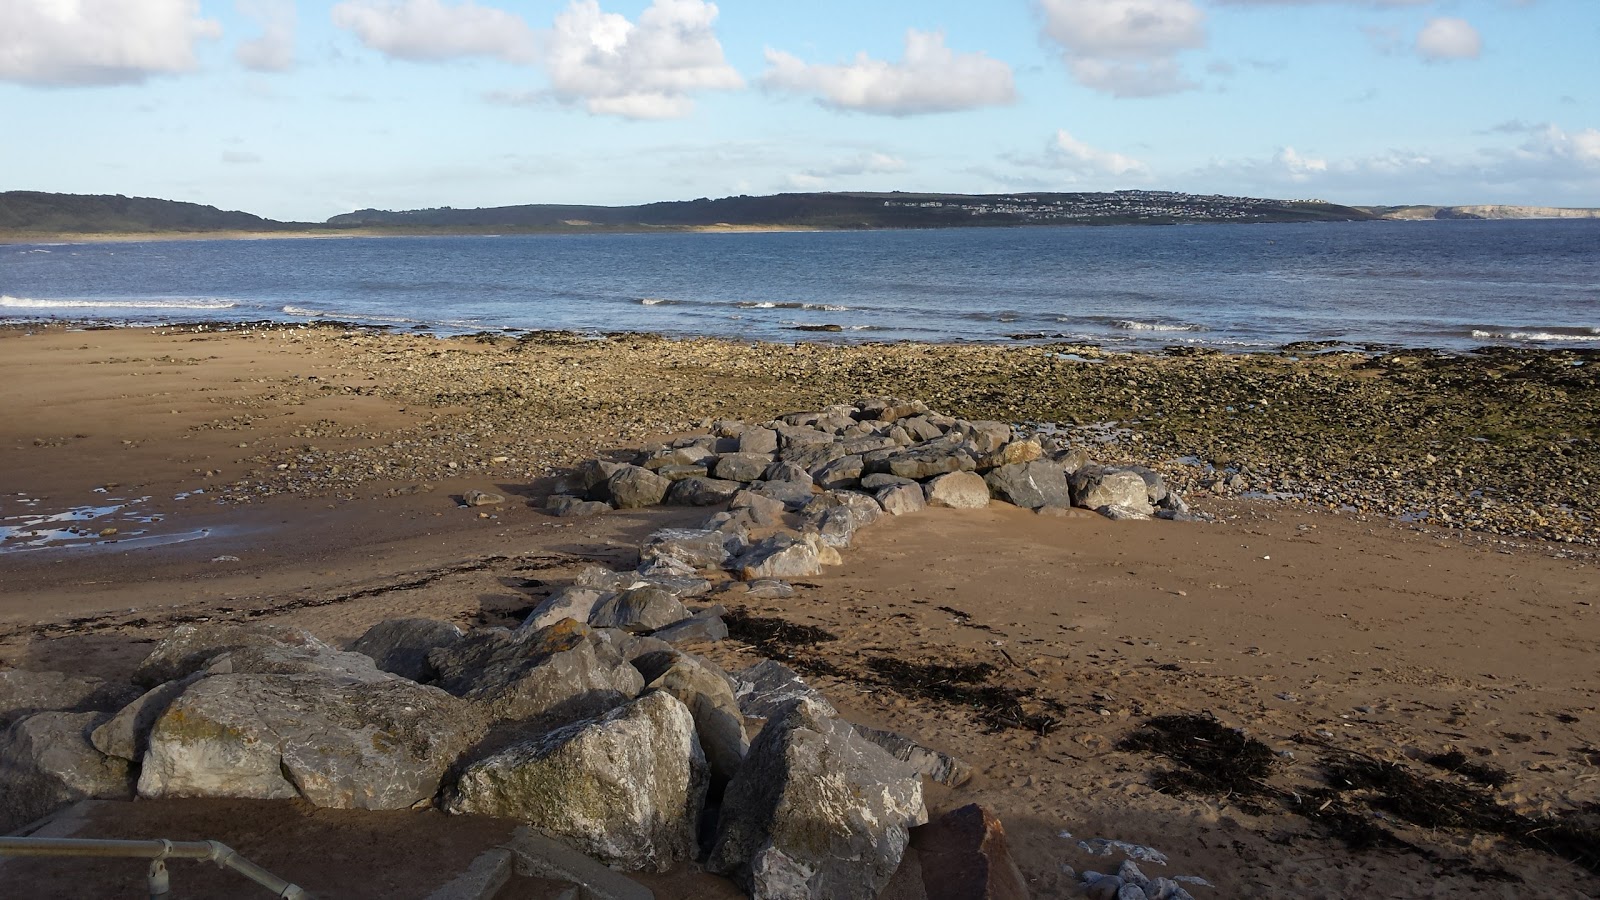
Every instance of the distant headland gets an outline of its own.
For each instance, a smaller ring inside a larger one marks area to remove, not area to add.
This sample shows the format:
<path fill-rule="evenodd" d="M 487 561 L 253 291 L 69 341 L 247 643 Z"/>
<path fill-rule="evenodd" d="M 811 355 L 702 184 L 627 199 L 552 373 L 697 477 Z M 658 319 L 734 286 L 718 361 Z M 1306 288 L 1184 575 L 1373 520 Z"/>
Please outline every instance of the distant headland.
<path fill-rule="evenodd" d="M 793 193 L 662 202 L 631 206 L 536 204 L 470 209 L 442 208 L 394 211 L 367 209 L 336 215 L 322 223 L 288 222 L 186 202 L 115 195 L 84 195 L 21 191 L 0 192 L 0 240 L 125 239 L 140 237 L 287 237 L 438 234 L 905 229 L 987 226 L 1176 224 L 1209 222 L 1274 223 L 1483 218 L 1600 218 L 1600 210 L 1510 206 L 1346 206 L 1318 200 L 1286 200 L 1143 190 L 1109 192 L 1047 193 L 1030 192 L 984 195 L 915 193 Z"/>

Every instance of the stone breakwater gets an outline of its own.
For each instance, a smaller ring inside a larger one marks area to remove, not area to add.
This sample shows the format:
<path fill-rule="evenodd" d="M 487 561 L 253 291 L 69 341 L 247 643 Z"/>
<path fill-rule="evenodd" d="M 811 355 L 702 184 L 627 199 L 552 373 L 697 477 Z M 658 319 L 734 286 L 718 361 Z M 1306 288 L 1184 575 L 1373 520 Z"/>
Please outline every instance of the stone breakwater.
<path fill-rule="evenodd" d="M 770 417 L 778 410 L 815 409 L 866 394 L 913 396 L 966 419 L 1048 424 L 1097 443 L 1101 459 L 1145 462 L 1190 496 L 1259 495 L 1493 535 L 1596 545 L 1600 535 L 1600 352 L 1487 348 L 1466 356 L 1384 347 L 1342 353 L 1306 343 L 1263 354 L 1115 354 L 1084 346 L 754 344 L 710 339 L 670 341 L 647 335 L 617 334 L 599 340 L 552 332 L 446 340 L 324 327 L 237 335 L 236 339 L 312 346 L 333 360 L 320 374 L 271 384 L 271 403 L 291 405 L 328 392 L 377 396 L 430 414 L 422 425 L 393 432 L 371 432 L 325 421 L 304 424 L 287 446 L 252 453 L 207 485 L 210 495 L 241 503 L 287 492 L 352 500 L 382 490 L 414 490 L 462 476 L 512 482 L 544 475 L 615 447 L 697 427 L 708 410 L 726 418 Z M 207 428 L 251 432 L 262 411 L 221 409 Z"/>
<path fill-rule="evenodd" d="M 425 619 L 386 619 L 342 651 L 295 627 L 220 622 L 179 627 L 150 653 L 125 685 L 59 673 L 6 670 L 0 679 L 0 830 L 9 830 L 81 798 L 300 799 L 321 808 L 431 808 L 515 818 L 621 871 L 668 871 L 690 860 L 736 881 L 754 896 L 873 899 L 899 879 L 903 897 L 1027 896 L 1026 886 L 1006 852 L 1001 824 L 982 809 L 958 810 L 929 827 L 922 781 L 960 785 L 971 771 L 962 761 L 891 732 L 851 724 L 797 673 L 770 659 L 732 673 L 685 649 L 729 636 L 714 594 L 781 597 L 793 592 L 784 578 L 819 574 L 871 522 L 926 507 L 978 508 L 997 498 L 1047 514 L 1083 506 L 1113 518 L 1189 518 L 1182 500 L 1153 471 L 1095 466 L 1083 451 L 996 422 L 945 417 L 917 401 L 872 398 L 759 423 L 717 421 L 712 432 L 641 450 L 630 463 L 594 459 L 578 467 L 549 505 L 556 516 L 669 503 L 716 508 L 701 528 L 660 529 L 641 542 L 638 568 L 626 573 L 591 565 L 529 612 L 519 627 L 472 630 Z M 901 871 L 907 846 L 930 848 L 930 867 Z M 1174 883 L 1149 882 L 1143 897 L 1189 897 Z"/>

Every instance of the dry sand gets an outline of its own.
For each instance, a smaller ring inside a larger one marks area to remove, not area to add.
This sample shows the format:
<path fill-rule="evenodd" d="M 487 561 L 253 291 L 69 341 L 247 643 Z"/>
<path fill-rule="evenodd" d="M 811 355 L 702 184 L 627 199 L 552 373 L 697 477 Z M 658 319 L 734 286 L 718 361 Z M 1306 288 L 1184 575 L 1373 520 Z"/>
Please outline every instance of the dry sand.
<path fill-rule="evenodd" d="M 978 800 L 1003 818 L 1019 863 L 1040 897 L 1072 896 L 1074 883 L 1061 868 L 1113 870 L 1122 857 L 1092 857 L 1077 841 L 1105 837 L 1155 847 L 1170 859 L 1147 873 L 1205 877 L 1195 896 L 1584 897 L 1600 895 L 1600 877 L 1567 860 L 1468 829 L 1418 827 L 1391 813 L 1384 825 L 1415 850 L 1353 850 L 1302 815 L 1240 797 L 1175 796 L 1152 787 L 1171 762 L 1116 746 L 1152 715 L 1206 713 L 1282 752 L 1269 784 L 1286 797 L 1326 787 L 1319 764 L 1356 751 L 1447 783 L 1466 784 L 1419 761 L 1449 749 L 1505 770 L 1512 780 L 1492 796 L 1523 816 L 1557 815 L 1600 802 L 1600 580 L 1593 557 L 1562 544 L 1510 543 L 1286 504 L 1192 497 L 1217 523 L 1112 522 L 1093 516 L 1046 519 L 998 503 L 983 511 L 932 510 L 868 528 L 840 567 L 807 582 L 793 600 L 752 602 L 751 613 L 824 628 L 837 639 L 790 651 L 838 705 L 854 720 L 903 732 L 970 762 L 976 775 L 965 787 L 932 791 L 934 812 Z M 697 521 L 704 513 L 661 508 L 572 521 L 550 518 L 521 499 L 541 495 L 540 460 L 517 459 L 416 490 L 417 481 L 376 479 L 322 493 L 271 492 L 248 504 L 213 502 L 221 486 L 315 436 L 318 452 L 379 446 L 451 410 L 399 405 L 383 394 L 323 390 L 308 378 L 351 369 L 335 344 L 295 343 L 279 336 L 58 330 L 0 340 L 0 517 L 39 515 L 136 496 L 159 523 L 122 522 L 117 533 L 75 549 L 0 553 L 0 662 L 19 667 L 124 675 L 173 624 L 208 616 L 299 624 L 340 643 L 389 615 L 427 615 L 468 625 L 509 623 L 588 559 L 630 567 L 640 538 L 663 524 Z M 449 869 L 493 841 L 505 823 L 445 824 L 434 813 L 400 817 L 236 804 L 139 803 L 101 833 L 220 839 L 331 896 L 411 896 L 352 875 L 410 861 L 436 836 L 453 848 L 428 871 Z M 943 664 L 990 663 L 990 686 L 1031 690 L 1026 707 L 1057 720 L 1048 733 L 989 726 L 969 708 L 895 690 L 873 674 L 874 657 Z M 0 868 L 6 886 L 58 889 L 51 864 L 33 862 Z M 547 432 L 556 456 L 610 440 L 563 423 Z M 512 502 L 485 511 L 460 507 L 452 497 L 471 487 L 509 492 Z M 755 649 L 734 640 L 702 650 L 730 667 L 756 661 Z M 295 861 L 332 841 L 353 846 L 338 866 Z M 232 886 L 173 874 L 189 896 L 230 896 Z M 196 540 L 143 547 L 125 543 L 140 528 L 150 536 L 208 534 Z M 700 896 L 688 874 L 658 884 L 664 896 Z"/>

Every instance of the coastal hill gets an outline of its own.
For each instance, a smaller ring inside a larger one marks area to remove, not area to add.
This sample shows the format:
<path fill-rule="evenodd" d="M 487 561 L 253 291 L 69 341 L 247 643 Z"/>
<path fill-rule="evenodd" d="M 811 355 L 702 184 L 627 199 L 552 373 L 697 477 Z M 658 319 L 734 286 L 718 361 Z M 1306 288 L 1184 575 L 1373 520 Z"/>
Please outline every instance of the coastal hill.
<path fill-rule="evenodd" d="M 1433 206 L 1429 205 L 1406 206 L 1363 207 L 1364 210 L 1384 219 L 1394 220 L 1463 219 L 1589 219 L 1600 218 L 1600 208 L 1569 208 L 1530 206 L 1496 205 Z"/>
<path fill-rule="evenodd" d="M 60 233 L 135 233 L 148 232 L 279 231 L 305 227 L 271 220 L 244 212 L 220 210 L 213 206 L 151 198 L 132 198 L 120 195 L 83 195 L 22 191 L 0 192 L 0 230 Z"/>
<path fill-rule="evenodd" d="M 1169 224 L 1181 222 L 1273 222 L 1356 221 L 1377 218 L 1365 210 L 1321 202 L 1197 195 L 1155 191 L 986 195 L 883 193 L 798 193 L 650 203 L 634 207 L 538 204 L 476 209 L 362 210 L 332 217 L 324 223 L 289 223 L 198 204 L 150 198 L 15 191 L 0 193 L 0 234 L 27 235 L 251 232 L 288 234 L 385 233 L 577 232 L 780 228 L 814 229 L 920 228 L 1062 224 Z"/>
<path fill-rule="evenodd" d="M 1363 210 L 1321 202 L 1197 195 L 1160 191 L 1120 191 L 1108 193 L 1024 193 L 996 195 L 901 193 L 793 193 L 768 196 L 741 196 L 616 207 L 538 204 L 478 209 L 443 208 L 392 212 L 368 209 L 333 217 L 327 224 L 342 227 L 569 229 L 661 227 L 702 228 L 719 226 L 848 229 L 1050 224 L 1165 224 L 1202 221 L 1277 222 L 1368 220 L 1375 216 Z"/>

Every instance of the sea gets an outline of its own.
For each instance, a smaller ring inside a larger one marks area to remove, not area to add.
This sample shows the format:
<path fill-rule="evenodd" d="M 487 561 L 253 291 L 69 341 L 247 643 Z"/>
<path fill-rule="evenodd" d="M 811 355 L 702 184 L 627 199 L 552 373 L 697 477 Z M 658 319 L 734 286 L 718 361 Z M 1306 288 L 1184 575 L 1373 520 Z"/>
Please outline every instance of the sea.
<path fill-rule="evenodd" d="M 1133 352 L 1191 345 L 1245 353 L 1308 340 L 1353 347 L 1402 346 L 1464 352 L 1485 345 L 1600 348 L 1600 220 L 1466 221 L 991 228 L 832 232 L 533 235 L 39 243 L 0 245 L 0 321 L 56 320 L 133 326 L 204 322 L 344 322 L 439 334 L 561 329 L 597 335 L 624 331 L 769 341 L 1065 342 Z"/>

